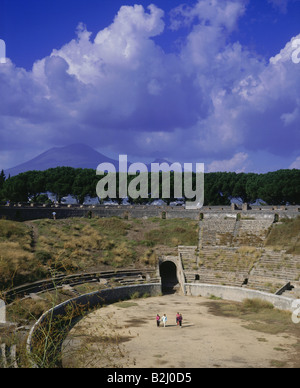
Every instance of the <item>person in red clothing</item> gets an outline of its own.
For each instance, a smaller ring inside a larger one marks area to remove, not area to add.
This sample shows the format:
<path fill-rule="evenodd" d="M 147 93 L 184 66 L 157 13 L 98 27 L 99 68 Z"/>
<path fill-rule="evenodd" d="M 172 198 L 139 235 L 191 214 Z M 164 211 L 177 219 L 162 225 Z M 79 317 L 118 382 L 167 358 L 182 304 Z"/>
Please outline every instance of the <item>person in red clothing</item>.
<path fill-rule="evenodd" d="M 161 326 L 160 325 L 160 317 L 158 313 L 156 317 L 157 327 Z"/>
<path fill-rule="evenodd" d="M 178 322 L 180 327 L 182 328 L 182 324 L 183 318 L 181 314 L 180 314 L 178 318 Z"/>

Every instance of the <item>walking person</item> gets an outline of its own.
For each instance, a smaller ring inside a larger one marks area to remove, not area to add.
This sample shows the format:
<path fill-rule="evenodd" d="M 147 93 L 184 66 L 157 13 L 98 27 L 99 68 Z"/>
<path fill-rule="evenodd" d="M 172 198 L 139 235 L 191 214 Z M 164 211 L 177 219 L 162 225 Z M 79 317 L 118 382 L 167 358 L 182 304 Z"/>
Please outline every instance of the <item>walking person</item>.
<path fill-rule="evenodd" d="M 178 322 L 181 329 L 182 328 L 182 324 L 183 318 L 181 313 L 178 318 Z"/>
<path fill-rule="evenodd" d="M 180 316 L 179 312 L 177 312 L 176 317 L 176 324 L 178 327 L 179 323 L 179 316 Z"/>
<path fill-rule="evenodd" d="M 160 317 L 158 313 L 156 317 L 157 327 L 160 327 Z"/>
<path fill-rule="evenodd" d="M 166 327 L 167 319 L 167 317 L 165 313 L 163 317 L 162 316 L 162 321 L 164 325 L 164 327 Z"/>

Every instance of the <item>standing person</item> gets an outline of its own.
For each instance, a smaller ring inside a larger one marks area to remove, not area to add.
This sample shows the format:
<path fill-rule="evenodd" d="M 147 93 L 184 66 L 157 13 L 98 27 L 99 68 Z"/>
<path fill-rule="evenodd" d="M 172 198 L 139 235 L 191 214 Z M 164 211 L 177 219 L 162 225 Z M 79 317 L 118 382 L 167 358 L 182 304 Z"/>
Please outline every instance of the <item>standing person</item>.
<path fill-rule="evenodd" d="M 182 324 L 183 318 L 181 313 L 178 318 L 178 320 L 180 328 L 182 328 Z"/>
<path fill-rule="evenodd" d="M 166 327 L 167 319 L 167 317 L 165 313 L 163 317 L 162 316 L 162 321 L 164 325 L 164 327 Z"/>
<path fill-rule="evenodd" d="M 177 327 L 179 324 L 179 320 L 178 320 L 180 315 L 179 312 L 177 312 L 176 317 L 176 323 Z"/>
<path fill-rule="evenodd" d="M 160 317 L 158 313 L 156 317 L 157 327 L 160 327 Z"/>
<path fill-rule="evenodd" d="M 52 213 L 53 219 L 54 220 L 56 220 L 56 212 L 54 212 Z"/>

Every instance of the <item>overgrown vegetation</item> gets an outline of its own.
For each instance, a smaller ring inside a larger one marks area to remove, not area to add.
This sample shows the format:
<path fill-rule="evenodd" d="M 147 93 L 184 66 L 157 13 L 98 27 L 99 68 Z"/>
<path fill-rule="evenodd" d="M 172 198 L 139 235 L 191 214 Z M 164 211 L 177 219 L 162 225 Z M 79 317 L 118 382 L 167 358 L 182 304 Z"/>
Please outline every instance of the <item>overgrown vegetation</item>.
<path fill-rule="evenodd" d="M 32 246 L 32 239 L 31 230 L 24 224 L 10 221 L 0 220 L 0 290 L 5 289 L 17 284 L 21 284 L 32 281 L 45 276 L 46 272 L 42 262 L 35 256 Z"/>
<path fill-rule="evenodd" d="M 79 219 L 51 220 L 40 220 L 24 223 L 0 220 L 0 290 L 45 278 L 50 276 L 50 270 L 66 273 L 72 273 L 83 271 L 103 270 L 131 266 L 155 266 L 159 253 L 164 252 L 175 253 L 178 245 L 186 243 L 197 244 L 198 233 L 197 222 L 190 220 L 162 220 L 158 219 L 144 220 L 123 220 L 118 218 L 92 219 L 77 218 Z"/>
<path fill-rule="evenodd" d="M 281 219 L 281 222 L 275 225 L 272 229 L 266 241 L 266 245 L 282 249 L 287 250 L 287 253 L 300 254 L 300 216 L 296 217 L 298 218 L 292 219 Z"/>

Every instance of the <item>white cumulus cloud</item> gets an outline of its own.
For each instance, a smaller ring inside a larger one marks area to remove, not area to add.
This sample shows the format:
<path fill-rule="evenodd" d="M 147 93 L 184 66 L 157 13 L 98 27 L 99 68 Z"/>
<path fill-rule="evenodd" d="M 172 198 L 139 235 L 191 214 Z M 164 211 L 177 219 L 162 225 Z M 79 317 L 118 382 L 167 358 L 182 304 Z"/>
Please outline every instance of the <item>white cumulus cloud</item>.
<path fill-rule="evenodd" d="M 297 158 L 292 164 L 291 164 L 289 168 L 292 169 L 300 169 L 300 156 L 298 157 Z"/>
<path fill-rule="evenodd" d="M 211 162 L 206 168 L 208 173 L 209 172 L 220 172 L 233 171 L 238 173 L 243 172 L 245 172 L 247 166 L 248 158 L 248 154 L 242 152 L 235 154 L 231 159 L 227 160 L 218 160 Z"/>
<path fill-rule="evenodd" d="M 163 10 L 154 5 L 145 8 L 141 5 L 121 7 L 111 25 L 93 35 L 83 23 L 79 24 L 74 39 L 34 63 L 31 72 L 18 68 L 9 60 L 0 67 L 0 152 L 5 152 L 7 164 L 9 149 L 12 156 L 23 148 L 44 150 L 50 145 L 84 142 L 119 153 L 127 153 L 139 157 L 163 157 L 181 161 L 195 160 L 199 161 L 211 160 L 210 169 L 225 168 L 243 171 L 247 163 L 247 155 L 254 151 L 267 152 L 280 156 L 299 154 L 300 134 L 300 65 L 292 62 L 293 43 L 300 35 L 291 38 L 277 55 L 269 59 L 263 59 L 236 41 L 232 41 L 231 34 L 236 28 L 241 17 L 246 11 L 247 1 L 233 0 L 199 0 L 192 6 L 180 6 L 171 13 L 171 29 L 183 33 L 178 50 L 166 53 L 157 43 L 154 38 L 164 33 L 167 27 Z"/>

